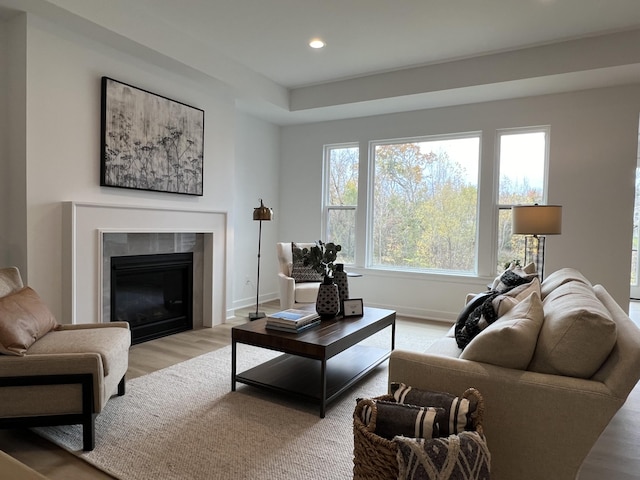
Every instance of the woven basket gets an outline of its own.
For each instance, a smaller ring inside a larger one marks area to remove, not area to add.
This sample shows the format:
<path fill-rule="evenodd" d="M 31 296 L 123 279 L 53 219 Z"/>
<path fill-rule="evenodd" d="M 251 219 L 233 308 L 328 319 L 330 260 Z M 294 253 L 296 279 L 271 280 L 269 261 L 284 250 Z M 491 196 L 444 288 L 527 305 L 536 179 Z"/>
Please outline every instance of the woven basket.
<path fill-rule="evenodd" d="M 396 480 L 399 474 L 397 455 L 398 449 L 395 443 L 375 434 L 377 415 L 377 408 L 373 407 L 371 413 L 371 419 L 368 425 L 364 424 L 361 419 L 362 410 L 368 403 L 359 401 L 353 415 L 354 445 L 354 480 Z M 475 431 L 483 435 L 482 423 L 484 412 L 484 403 L 481 394 L 474 388 L 470 388 L 464 392 L 462 397 L 468 399 L 474 397 L 477 401 L 477 407 L 471 418 Z M 373 398 L 375 400 L 395 402 L 393 395 L 385 395 Z"/>

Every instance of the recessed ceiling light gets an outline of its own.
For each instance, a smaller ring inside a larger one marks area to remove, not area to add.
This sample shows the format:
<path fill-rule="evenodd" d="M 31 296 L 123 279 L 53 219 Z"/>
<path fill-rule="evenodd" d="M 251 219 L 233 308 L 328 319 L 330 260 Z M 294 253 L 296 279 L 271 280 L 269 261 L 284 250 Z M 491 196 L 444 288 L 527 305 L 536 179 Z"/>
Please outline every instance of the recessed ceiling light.
<path fill-rule="evenodd" d="M 312 48 L 317 49 L 323 48 L 326 45 L 324 41 L 318 38 L 314 38 L 309 42 L 309 46 Z"/>

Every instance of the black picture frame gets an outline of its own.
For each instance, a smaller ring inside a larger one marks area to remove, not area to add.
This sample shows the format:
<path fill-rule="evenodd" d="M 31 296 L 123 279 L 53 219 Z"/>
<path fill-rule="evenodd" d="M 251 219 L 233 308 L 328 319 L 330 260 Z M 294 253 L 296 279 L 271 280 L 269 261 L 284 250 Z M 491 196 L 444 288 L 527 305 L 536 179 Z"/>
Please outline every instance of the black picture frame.
<path fill-rule="evenodd" d="M 100 186 L 203 196 L 204 111 L 194 107 L 104 76 L 101 82 L 101 149 Z"/>
<path fill-rule="evenodd" d="M 362 297 L 357 299 L 346 299 L 342 301 L 342 311 L 344 317 L 357 316 L 362 316 L 364 312 L 363 307 L 363 301 Z"/>

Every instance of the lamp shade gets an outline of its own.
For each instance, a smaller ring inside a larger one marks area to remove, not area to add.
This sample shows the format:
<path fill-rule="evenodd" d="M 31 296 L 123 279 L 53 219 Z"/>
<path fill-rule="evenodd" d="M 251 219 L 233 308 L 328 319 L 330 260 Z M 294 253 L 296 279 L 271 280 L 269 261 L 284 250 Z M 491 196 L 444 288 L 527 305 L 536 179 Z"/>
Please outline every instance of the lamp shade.
<path fill-rule="evenodd" d="M 512 233 L 526 235 L 548 235 L 561 234 L 562 212 L 562 206 L 556 205 L 521 205 L 512 207 Z"/>
<path fill-rule="evenodd" d="M 255 208 L 253 214 L 253 221 L 271 221 L 273 217 L 273 209 L 264 206 L 262 199 L 260 199 L 260 206 Z"/>

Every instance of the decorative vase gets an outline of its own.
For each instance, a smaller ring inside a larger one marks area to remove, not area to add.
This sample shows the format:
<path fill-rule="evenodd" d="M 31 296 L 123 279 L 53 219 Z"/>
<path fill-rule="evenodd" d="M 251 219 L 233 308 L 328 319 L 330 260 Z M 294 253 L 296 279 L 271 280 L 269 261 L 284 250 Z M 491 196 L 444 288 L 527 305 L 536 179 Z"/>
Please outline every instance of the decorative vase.
<path fill-rule="evenodd" d="M 340 310 L 340 301 L 338 287 L 333 281 L 333 277 L 325 277 L 324 281 L 320 284 L 316 302 L 316 312 L 323 318 L 331 318 L 336 316 Z"/>
<path fill-rule="evenodd" d="M 336 264 L 335 266 L 334 279 L 334 283 L 338 286 L 340 311 L 342 311 L 342 302 L 349 298 L 348 276 L 344 269 L 344 264 Z"/>

